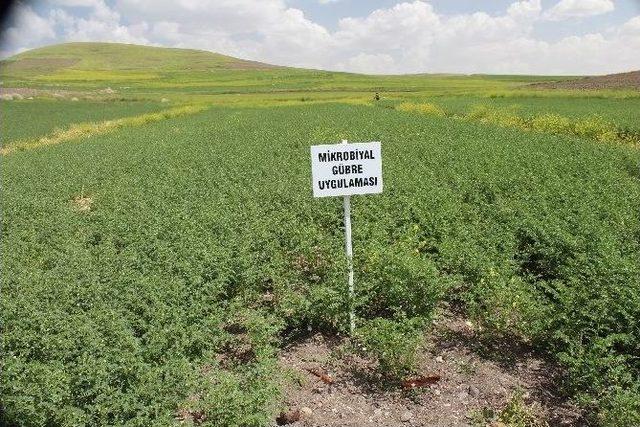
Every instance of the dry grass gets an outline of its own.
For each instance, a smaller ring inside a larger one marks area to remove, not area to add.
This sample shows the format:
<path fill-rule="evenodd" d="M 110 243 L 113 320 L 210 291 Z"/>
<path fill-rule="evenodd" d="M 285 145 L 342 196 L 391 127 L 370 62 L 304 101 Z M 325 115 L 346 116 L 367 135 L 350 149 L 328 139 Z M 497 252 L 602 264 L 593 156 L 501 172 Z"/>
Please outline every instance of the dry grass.
<path fill-rule="evenodd" d="M 7 146 L 0 148 L 0 155 L 7 155 L 17 151 L 21 151 L 59 144 L 65 142 L 103 134 L 125 127 L 135 126 L 139 126 L 150 123 L 181 116 L 198 113 L 209 107 L 202 105 L 192 105 L 173 108 L 155 113 L 150 113 L 137 116 L 127 117 L 119 119 L 96 122 L 72 124 L 69 128 L 56 130 L 50 134 L 39 138 L 23 140 Z"/>
<path fill-rule="evenodd" d="M 88 196 L 80 195 L 82 196 L 75 197 L 72 202 L 73 204 L 74 209 L 78 211 L 79 212 L 87 212 L 91 211 L 92 206 L 94 199 Z"/>

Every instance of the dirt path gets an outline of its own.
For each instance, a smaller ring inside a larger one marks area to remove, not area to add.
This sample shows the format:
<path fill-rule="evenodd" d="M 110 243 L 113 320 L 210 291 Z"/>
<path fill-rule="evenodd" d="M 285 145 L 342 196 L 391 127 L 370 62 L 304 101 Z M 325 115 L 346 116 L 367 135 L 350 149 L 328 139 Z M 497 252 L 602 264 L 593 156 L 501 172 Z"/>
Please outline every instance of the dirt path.
<path fill-rule="evenodd" d="M 427 338 L 428 346 L 420 357 L 419 372 L 423 375 L 431 374 L 439 376 L 440 380 L 429 386 L 403 390 L 400 384 L 384 383 L 371 362 L 341 351 L 345 341 L 316 334 L 287 348 L 279 360 L 283 369 L 291 369 L 299 378 L 299 382 L 286 390 L 285 401 L 289 409 L 281 414 L 278 424 L 294 426 L 356 426 L 360 427 L 421 426 L 461 426 L 482 425 L 503 426 L 498 420 L 510 411 L 529 418 L 529 425 L 574 426 L 586 425 L 582 419 L 580 412 L 563 400 L 555 389 L 559 373 L 556 367 L 539 357 L 527 346 L 512 342 L 496 342 L 488 344 L 480 341 L 473 325 L 459 317 L 448 315 L 435 323 L 434 329 Z M 327 374 L 334 383 L 327 385 L 320 374 Z"/>

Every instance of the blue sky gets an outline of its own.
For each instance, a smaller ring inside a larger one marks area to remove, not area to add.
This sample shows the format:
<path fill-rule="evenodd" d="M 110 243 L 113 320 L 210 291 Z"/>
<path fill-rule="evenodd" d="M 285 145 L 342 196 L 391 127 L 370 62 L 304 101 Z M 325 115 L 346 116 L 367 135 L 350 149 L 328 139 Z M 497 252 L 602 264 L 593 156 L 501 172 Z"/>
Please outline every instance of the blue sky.
<path fill-rule="evenodd" d="M 14 11 L 12 19 L 3 30 L 0 55 L 6 57 L 27 49 L 67 41 L 107 41 L 202 49 L 281 65 L 382 74 L 434 72 L 520 74 L 600 74 L 640 69 L 640 0 L 414 0 L 408 1 L 380 0 L 50 0 L 46 1 L 23 1 Z"/>
<path fill-rule="evenodd" d="M 395 0 L 343 0 L 323 3 L 317 0 L 292 0 L 287 2 L 291 6 L 305 11 L 309 18 L 323 25 L 328 28 L 335 29 L 339 18 L 353 16 L 365 16 L 375 9 L 391 7 L 400 2 Z M 609 25 L 622 24 L 631 17 L 640 14 L 640 0 L 614 1 L 615 9 L 611 12 L 595 16 L 587 19 L 577 20 L 559 25 L 546 26 L 544 36 L 551 38 L 567 34 L 567 31 L 587 32 L 604 28 Z M 481 11 L 491 14 L 499 14 L 506 10 L 513 1 L 509 0 L 431 0 L 430 2 L 438 12 L 445 14 L 463 14 Z M 558 1 L 552 0 L 542 0 L 542 6 L 548 8 L 553 6 Z"/>

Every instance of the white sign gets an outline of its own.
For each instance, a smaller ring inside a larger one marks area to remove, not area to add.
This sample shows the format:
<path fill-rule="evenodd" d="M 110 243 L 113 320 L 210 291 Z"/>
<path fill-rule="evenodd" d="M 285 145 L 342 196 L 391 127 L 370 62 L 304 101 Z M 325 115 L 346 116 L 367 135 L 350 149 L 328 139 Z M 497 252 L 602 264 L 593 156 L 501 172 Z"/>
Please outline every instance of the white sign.
<path fill-rule="evenodd" d="M 381 147 L 380 142 L 369 142 L 365 143 L 349 143 L 311 146 L 313 197 L 343 196 L 380 193 L 383 189 L 382 172 Z"/>

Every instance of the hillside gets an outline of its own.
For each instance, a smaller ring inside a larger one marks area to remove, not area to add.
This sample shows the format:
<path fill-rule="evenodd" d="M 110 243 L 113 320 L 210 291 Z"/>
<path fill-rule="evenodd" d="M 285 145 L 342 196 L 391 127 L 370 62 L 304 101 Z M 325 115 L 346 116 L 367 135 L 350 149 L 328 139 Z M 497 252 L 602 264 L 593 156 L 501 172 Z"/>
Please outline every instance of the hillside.
<path fill-rule="evenodd" d="M 249 61 L 201 50 L 169 48 L 112 43 L 75 42 L 48 46 L 27 51 L 0 62 L 3 74 L 29 76 L 46 75 L 63 71 L 126 71 L 133 72 L 166 71 L 193 71 L 267 69 L 278 68 L 275 66 L 253 61 Z"/>
<path fill-rule="evenodd" d="M 561 77 L 541 76 L 510 76 L 431 74 L 401 75 L 370 75 L 276 66 L 199 50 L 143 46 L 112 43 L 65 43 L 26 51 L 0 62 L 0 75 L 4 88 L 29 88 L 55 90 L 100 90 L 108 87 L 143 97 L 150 91 L 175 92 L 192 95 L 267 93 L 322 92 L 331 98 L 356 95 L 369 100 L 374 92 L 405 94 L 415 93 L 440 95 L 486 91 L 508 90 L 534 82 L 559 81 Z"/>
<path fill-rule="evenodd" d="M 592 90 L 603 89 L 636 89 L 640 90 L 640 71 L 632 71 L 632 72 L 612 74 L 600 76 L 590 76 L 564 81 L 537 83 L 533 86 L 546 89 L 576 89 L 581 90 L 588 89 Z"/>

